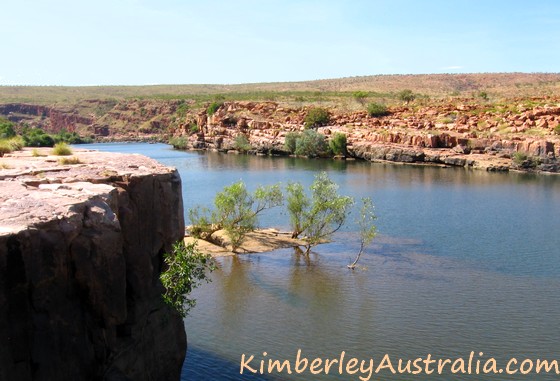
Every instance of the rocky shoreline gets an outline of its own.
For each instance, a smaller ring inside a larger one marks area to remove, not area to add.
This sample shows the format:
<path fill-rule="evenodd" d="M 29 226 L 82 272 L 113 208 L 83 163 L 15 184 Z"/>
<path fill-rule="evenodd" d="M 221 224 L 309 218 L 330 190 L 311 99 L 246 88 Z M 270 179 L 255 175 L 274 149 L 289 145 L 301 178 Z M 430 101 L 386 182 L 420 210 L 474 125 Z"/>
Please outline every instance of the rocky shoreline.
<path fill-rule="evenodd" d="M 560 172 L 560 137 L 555 132 L 560 124 L 560 106 L 550 105 L 530 109 L 520 106 L 519 113 L 471 113 L 479 106 L 459 104 L 453 105 L 427 106 L 413 112 L 409 108 L 393 109 L 390 115 L 381 117 L 370 117 L 364 112 L 339 113 L 331 112 L 329 125 L 317 128 L 328 140 L 337 132 L 347 135 L 347 157 L 363 160 L 464 167 L 494 171 Z M 172 131 L 175 138 L 182 138 L 183 148 L 227 152 L 236 152 L 235 137 L 244 135 L 252 148 L 247 152 L 262 155 L 289 155 L 284 146 L 284 139 L 288 132 L 303 132 L 306 109 L 287 109 L 274 102 L 224 102 L 211 117 L 203 110 Z"/>

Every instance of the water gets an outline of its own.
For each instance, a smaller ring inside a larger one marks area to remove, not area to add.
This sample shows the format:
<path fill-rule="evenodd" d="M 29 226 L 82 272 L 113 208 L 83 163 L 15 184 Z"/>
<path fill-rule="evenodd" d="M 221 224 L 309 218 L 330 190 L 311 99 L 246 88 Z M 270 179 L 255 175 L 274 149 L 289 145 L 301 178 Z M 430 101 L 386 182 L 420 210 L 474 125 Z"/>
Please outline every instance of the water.
<path fill-rule="evenodd" d="M 260 184 L 294 181 L 310 184 L 318 171 L 325 170 L 340 186 L 340 192 L 357 198 L 368 196 L 375 202 L 380 235 L 362 257 L 359 269 L 350 272 L 346 267 L 359 249 L 353 224 L 337 235 L 332 243 L 317 246 L 308 258 L 291 249 L 221 259 L 212 282 L 196 290 L 197 306 L 185 321 L 189 346 L 182 380 L 358 380 L 361 373 L 320 375 L 279 373 L 251 376 L 239 374 L 241 354 L 256 356 L 251 366 L 258 368 L 260 359 L 293 360 L 299 348 L 306 357 L 338 358 L 343 350 L 348 357 L 375 361 L 375 367 L 387 353 L 396 367 L 398 358 L 413 359 L 431 354 L 440 358 L 467 358 L 472 350 L 482 362 L 494 356 L 501 368 L 509 358 L 560 359 L 559 301 L 560 272 L 560 177 L 510 173 L 504 174 L 456 169 L 286 158 L 272 158 L 174 151 L 161 144 L 113 144 L 90 146 L 105 150 L 143 153 L 179 169 L 183 182 L 185 209 L 197 204 L 210 206 L 213 194 L 225 186 L 242 179 L 251 189 Z M 448 367 L 441 376 L 393 375 L 386 369 L 370 378 L 377 380 L 451 379 L 464 380 L 556 380 L 559 376 L 551 374 L 508 375 L 502 374 L 478 375 L 451 374 Z M 272 211 L 261 220 L 265 226 L 287 227 L 287 216 L 278 211 Z"/>

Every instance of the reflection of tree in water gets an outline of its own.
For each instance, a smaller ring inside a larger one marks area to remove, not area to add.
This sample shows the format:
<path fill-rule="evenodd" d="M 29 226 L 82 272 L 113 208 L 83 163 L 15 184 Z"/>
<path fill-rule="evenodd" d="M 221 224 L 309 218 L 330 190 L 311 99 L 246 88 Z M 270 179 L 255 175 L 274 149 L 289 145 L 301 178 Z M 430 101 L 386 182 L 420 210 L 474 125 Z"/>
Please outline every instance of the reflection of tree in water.
<path fill-rule="evenodd" d="M 227 327 L 228 330 L 237 330 L 245 324 L 243 320 L 251 317 L 247 316 L 248 305 L 253 297 L 254 291 L 250 284 L 248 277 L 248 263 L 242 261 L 238 255 L 227 258 L 225 258 L 220 267 L 220 278 L 215 281 L 220 284 L 220 289 L 217 296 L 221 299 L 218 303 L 219 310 L 215 311 L 221 314 L 222 327 Z"/>

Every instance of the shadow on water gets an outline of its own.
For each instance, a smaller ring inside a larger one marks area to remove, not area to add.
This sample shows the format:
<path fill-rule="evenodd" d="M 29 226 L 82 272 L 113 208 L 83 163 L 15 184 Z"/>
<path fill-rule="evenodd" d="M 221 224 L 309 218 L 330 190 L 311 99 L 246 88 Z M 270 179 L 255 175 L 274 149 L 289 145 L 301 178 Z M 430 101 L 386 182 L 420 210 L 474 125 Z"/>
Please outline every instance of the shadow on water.
<path fill-rule="evenodd" d="M 189 347 L 187 354 L 181 373 L 181 381 L 201 381 L 232 380 L 255 381 L 269 381 L 278 380 L 269 375 L 249 374 L 246 373 L 240 374 L 240 363 L 227 360 L 219 356 L 214 353 L 197 348 Z"/>

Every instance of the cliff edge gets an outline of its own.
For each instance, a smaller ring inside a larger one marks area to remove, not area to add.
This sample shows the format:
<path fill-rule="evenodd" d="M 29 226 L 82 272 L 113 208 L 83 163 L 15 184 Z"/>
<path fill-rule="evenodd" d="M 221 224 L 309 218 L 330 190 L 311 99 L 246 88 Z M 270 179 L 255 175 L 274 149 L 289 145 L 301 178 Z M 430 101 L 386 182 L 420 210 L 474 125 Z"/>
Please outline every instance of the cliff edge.
<path fill-rule="evenodd" d="M 31 151 L 22 151 L 3 159 L 0 174 L 0 367 L 0 380 L 179 380 L 186 347 L 186 339 L 182 320 L 179 315 L 164 304 L 161 297 L 163 289 L 159 279 L 163 263 L 163 253 L 185 234 L 180 177 L 178 172 L 143 156 L 94 152 L 76 152 L 80 164 L 62 165 L 55 156 L 32 157 Z"/>

